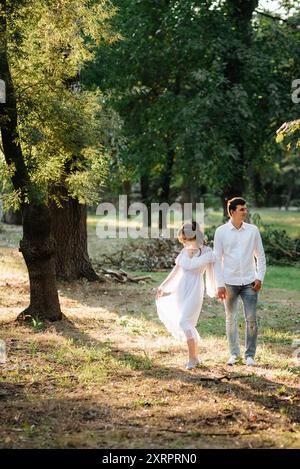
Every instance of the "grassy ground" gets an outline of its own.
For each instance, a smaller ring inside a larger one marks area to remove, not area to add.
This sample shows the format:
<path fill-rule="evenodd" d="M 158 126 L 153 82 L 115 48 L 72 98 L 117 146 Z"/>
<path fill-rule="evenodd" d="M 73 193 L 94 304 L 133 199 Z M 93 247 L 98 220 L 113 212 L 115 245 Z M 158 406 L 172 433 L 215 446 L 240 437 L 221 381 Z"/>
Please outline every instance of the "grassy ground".
<path fill-rule="evenodd" d="M 300 444 L 300 407 L 299 362 L 293 342 L 300 337 L 300 292 L 297 268 L 269 268 L 258 309 L 259 325 L 258 366 L 254 369 L 241 364 L 233 368 L 226 367 L 227 350 L 223 306 L 217 300 L 205 300 L 198 328 L 203 340 L 200 350 L 204 365 L 195 372 L 185 372 L 186 351 L 184 346 L 175 342 L 157 320 L 154 302 L 155 288 L 166 274 L 162 272 L 152 273 L 152 282 L 143 284 L 89 283 L 85 281 L 59 284 L 59 294 L 65 318 L 59 323 L 51 324 L 33 323 L 29 326 L 17 325 L 13 320 L 28 303 L 28 289 L 26 272 L 22 258 L 16 247 L 20 234 L 20 228 L 6 227 L 0 235 L 0 290 L 1 338 L 6 340 L 8 351 L 8 362 L 0 367 L 0 447 L 8 448 L 214 448 L 298 448 Z M 107 249 L 119 249 L 119 241 L 100 242 L 96 237 L 93 222 L 89 229 L 90 249 L 94 260 Z M 241 341 L 244 334 L 244 326 L 241 314 L 240 323 Z"/>
<path fill-rule="evenodd" d="M 249 209 L 251 214 L 258 213 L 264 223 L 271 226 L 276 229 L 286 230 L 289 235 L 293 237 L 299 236 L 300 232 L 300 211 L 289 211 L 279 210 L 272 208 L 256 208 L 250 206 Z M 208 212 L 205 218 L 205 222 L 207 226 L 216 225 L 220 225 L 222 222 L 222 212 L 218 211 L 212 211 Z"/>
<path fill-rule="evenodd" d="M 276 208 L 257 208 L 249 206 L 250 214 L 258 213 L 264 223 L 271 226 L 276 229 L 286 230 L 289 235 L 293 237 L 299 237 L 300 233 L 300 210 L 296 211 L 292 210 L 288 211 L 275 209 Z M 210 209 L 206 211 L 204 217 L 204 224 L 206 228 L 213 226 L 217 226 L 223 223 L 222 221 L 224 212 Z M 94 228 L 99 223 L 102 227 L 106 222 L 112 223 L 113 217 L 110 216 L 100 217 L 91 214 L 89 217 L 89 226 Z M 133 227 L 137 224 L 133 219 L 129 221 L 129 226 Z M 118 226 L 126 226 L 121 221 Z M 141 216 L 137 217 L 140 223 Z"/>

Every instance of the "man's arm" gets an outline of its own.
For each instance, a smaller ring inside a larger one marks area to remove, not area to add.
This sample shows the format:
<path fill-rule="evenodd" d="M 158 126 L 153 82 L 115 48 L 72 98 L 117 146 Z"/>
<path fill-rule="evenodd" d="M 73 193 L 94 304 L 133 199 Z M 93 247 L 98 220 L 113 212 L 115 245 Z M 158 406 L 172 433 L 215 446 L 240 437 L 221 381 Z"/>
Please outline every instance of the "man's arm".
<path fill-rule="evenodd" d="M 264 250 L 260 233 L 258 229 L 259 228 L 257 228 L 254 246 L 254 255 L 256 259 L 257 263 L 257 279 L 261 282 L 263 282 L 266 270 L 266 260 Z"/>

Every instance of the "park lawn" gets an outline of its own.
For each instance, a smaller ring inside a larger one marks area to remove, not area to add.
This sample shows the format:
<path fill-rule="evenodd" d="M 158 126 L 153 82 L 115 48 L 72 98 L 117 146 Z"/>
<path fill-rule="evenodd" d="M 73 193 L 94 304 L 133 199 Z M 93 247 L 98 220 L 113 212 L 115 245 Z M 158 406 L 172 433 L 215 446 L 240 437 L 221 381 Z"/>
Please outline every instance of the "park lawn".
<path fill-rule="evenodd" d="M 206 299 L 198 326 L 202 341 L 200 351 L 204 366 L 195 371 L 187 373 L 183 366 L 186 360 L 186 348 L 172 339 L 157 319 L 154 301 L 155 289 L 167 272 L 151 273 L 152 281 L 140 284 L 119 284 L 108 280 L 104 283 L 90 283 L 83 281 L 59 284 L 59 292 L 64 318 L 60 323 L 35 323 L 25 326 L 14 321 L 18 313 L 27 306 L 28 290 L 26 272 L 21 255 L 15 247 L 18 231 L 17 227 L 13 232 L 13 241 L 8 243 L 11 233 L 4 232 L 0 236 L 0 288 L 1 338 L 7 341 L 8 362 L 0 367 L 0 447 L 5 448 L 283 448 L 297 448 L 300 444 L 300 405 L 299 361 L 295 355 L 297 348 L 294 341 L 300 337 L 300 286 L 291 282 L 297 269 L 272 267 L 261 294 L 258 312 L 260 333 L 256 369 L 240 364 L 233 368 L 226 367 L 227 352 L 223 306 L 216 300 Z M 90 236 L 93 258 L 109 246 L 100 244 Z M 240 321 L 241 340 L 244 333 L 242 315 Z M 119 248 L 116 242 L 111 249 Z"/>
<path fill-rule="evenodd" d="M 296 211 L 289 211 L 279 210 L 275 208 L 257 208 L 249 206 L 250 211 L 251 215 L 256 214 L 260 215 L 263 224 L 268 225 L 273 228 L 280 230 L 285 230 L 292 238 L 300 237 L 300 210 Z M 219 226 L 222 222 L 222 215 L 223 215 L 221 211 L 212 210 L 208 211 L 205 217 L 205 226 L 209 227 L 212 226 Z"/>
<path fill-rule="evenodd" d="M 296 211 L 288 211 L 280 210 L 269 208 L 260 208 L 258 209 L 253 209 L 253 212 L 257 213 L 260 215 L 263 222 L 264 223 L 271 226 L 276 229 L 285 230 L 292 237 L 300 237 L 300 210 Z"/>
<path fill-rule="evenodd" d="M 300 210 L 296 211 L 291 211 L 280 210 L 276 208 L 259 208 L 253 207 L 248 204 L 251 214 L 259 214 L 263 223 L 279 230 L 285 230 L 292 238 L 300 237 Z M 99 223 L 102 227 L 106 222 L 113 226 L 119 227 L 118 216 L 115 218 L 111 216 L 107 217 L 100 217 L 90 213 L 88 219 L 88 224 L 91 231 L 95 229 L 95 226 Z M 210 209 L 206 210 L 204 219 L 205 227 L 218 226 L 223 223 L 223 214 L 221 210 L 216 210 Z M 134 227 L 134 220 L 130 220 L 130 225 Z"/>

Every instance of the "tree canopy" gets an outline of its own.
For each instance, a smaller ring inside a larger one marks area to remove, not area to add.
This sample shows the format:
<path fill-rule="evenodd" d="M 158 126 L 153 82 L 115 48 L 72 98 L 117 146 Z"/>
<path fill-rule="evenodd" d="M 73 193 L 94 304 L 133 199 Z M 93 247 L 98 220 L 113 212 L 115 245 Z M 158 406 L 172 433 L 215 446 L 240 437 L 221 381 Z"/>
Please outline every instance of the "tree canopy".
<path fill-rule="evenodd" d="M 186 189 L 189 198 L 214 195 L 223 197 L 232 190 L 246 194 L 260 204 L 270 189 L 276 194 L 274 183 L 281 187 L 281 167 L 282 151 L 276 144 L 274 135 L 280 121 L 296 118 L 297 111 L 291 100 L 291 82 L 300 75 L 298 55 L 299 33 L 299 11 L 293 11 L 287 19 L 280 20 L 276 15 L 262 14 L 257 1 L 205 1 L 146 1 L 114 0 L 113 4 L 119 11 L 112 19 L 113 28 L 121 33 L 121 39 L 106 47 L 98 46 L 96 57 L 83 72 L 83 79 L 89 90 L 98 85 L 105 91 L 112 105 L 124 121 L 123 133 L 126 143 L 116 155 L 112 171 L 116 180 L 131 179 L 145 185 L 150 199 L 173 199 Z M 292 6 L 285 2 L 285 8 Z"/>
<path fill-rule="evenodd" d="M 85 62 L 92 59 L 95 45 L 111 43 L 119 37 L 111 31 L 108 22 L 114 12 L 108 2 L 68 1 L 38 1 L 17 2 L 8 1 L 6 14 L 7 32 L 6 40 L 8 56 L 17 105 L 19 139 L 29 177 L 27 185 L 24 189 L 26 201 L 34 195 L 44 200 L 55 196 L 54 186 L 64 179 L 69 194 L 76 197 L 83 202 L 92 202 L 98 197 L 99 187 L 105 175 L 108 149 L 116 118 L 99 90 L 92 92 L 80 89 L 79 74 Z M 15 190 L 10 196 L 10 201 L 15 207 L 20 200 L 20 193 Z M 13 165 L 9 165 L 9 174 L 14 171 Z"/>

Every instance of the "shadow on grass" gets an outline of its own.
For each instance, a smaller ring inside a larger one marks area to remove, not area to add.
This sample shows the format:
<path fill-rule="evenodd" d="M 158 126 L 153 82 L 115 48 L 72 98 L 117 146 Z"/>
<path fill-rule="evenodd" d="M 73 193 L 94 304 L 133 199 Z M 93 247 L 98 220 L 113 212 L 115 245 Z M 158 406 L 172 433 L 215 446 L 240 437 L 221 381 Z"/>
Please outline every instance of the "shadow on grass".
<path fill-rule="evenodd" d="M 110 356 L 116 360 L 119 364 L 129 368 L 130 370 L 139 372 L 146 378 L 152 378 L 166 381 L 179 380 L 183 382 L 201 386 L 211 390 L 215 395 L 223 396 L 229 394 L 243 400 L 256 403 L 266 409 L 271 409 L 280 415 L 284 414 L 288 416 L 291 422 L 300 423 L 300 392 L 299 388 L 288 386 L 278 382 L 267 379 L 258 375 L 254 371 L 248 374 L 233 372 L 224 367 L 216 367 L 218 371 L 217 376 L 212 376 L 212 372 L 211 368 L 203 367 L 195 372 L 190 373 L 183 370 L 166 367 L 153 363 L 152 359 L 143 352 L 142 354 L 134 354 L 106 342 L 101 342 L 92 338 L 86 333 L 79 330 L 73 322 L 68 319 L 64 319 L 61 323 L 55 323 L 55 328 L 58 333 L 69 339 L 77 339 L 79 344 L 89 348 L 102 347 L 108 347 Z M 117 367 L 116 372 L 122 373 Z M 76 347 L 77 342 L 73 345 Z"/>
<path fill-rule="evenodd" d="M 157 428 L 151 429 L 151 420 L 136 411 L 137 397 L 129 382 L 128 395 L 130 399 L 123 403 L 116 390 L 113 395 L 114 401 L 104 405 L 89 393 L 96 391 L 101 392 L 98 387 L 84 389 L 81 382 L 80 389 L 76 389 L 77 381 L 72 385 L 68 384 L 66 397 L 58 397 L 56 392 L 64 392 L 59 387 L 59 376 L 55 377 L 50 395 L 46 385 L 48 377 L 41 377 L 41 389 L 32 385 L 30 392 L 35 394 L 35 400 L 27 402 L 23 387 L 8 383 L 0 383 L 0 401 L 2 417 L 7 424 L 7 435 L 13 437 L 15 428 L 21 426 L 25 439 L 16 444 L 24 447 L 105 447 L 137 445 L 140 437 L 152 444 L 162 431 L 170 432 L 164 441 L 170 444 L 174 437 L 174 416 L 167 416 L 146 397 L 144 403 L 140 399 L 139 406 L 151 406 L 156 409 L 157 418 L 161 416 L 165 430 L 161 430 L 156 421 Z M 266 410 L 276 417 L 285 416 L 290 423 L 300 423 L 300 390 L 257 375 L 254 370 L 230 369 L 217 365 L 213 368 L 203 366 L 193 372 L 187 372 L 182 369 L 159 365 L 142 353 L 135 354 L 107 342 L 95 339 L 86 332 L 79 330 L 75 322 L 65 318 L 61 322 L 48 325 L 50 330 L 72 341 L 72 345 L 75 349 L 84 347 L 86 351 L 107 349 L 108 357 L 118 366 L 110 368 L 108 363 L 108 373 L 103 384 L 103 396 L 105 396 L 109 382 L 115 380 L 122 383 L 126 376 L 138 378 L 142 384 L 149 382 L 149 393 L 152 394 L 154 385 L 158 394 L 161 383 L 181 382 L 194 388 L 200 386 L 204 391 L 204 395 L 210 396 L 217 401 L 227 402 L 227 398 L 236 398 L 231 411 L 217 416 L 212 406 L 200 421 L 180 408 L 175 412 L 175 417 L 184 421 L 191 430 L 184 429 L 181 436 L 187 442 L 209 432 L 212 424 L 218 431 L 230 431 L 230 421 L 241 421 L 239 432 L 251 429 L 251 434 L 255 433 L 255 424 L 251 425 L 242 413 L 244 401 L 257 404 L 262 410 Z M 54 351 L 60 346 L 47 343 L 44 351 Z M 18 408 L 21 409 L 21 416 L 15 424 L 13 420 Z M 101 366 L 100 358 L 96 356 L 94 372 Z M 70 392 L 79 392 L 80 398 L 70 396 Z M 70 362 L 76 366 L 76 354 Z M 1 397 L 1 390 L 4 390 L 4 401 Z M 60 370 L 59 363 L 53 370 Z M 269 423 L 269 417 L 263 416 L 265 420 Z M 212 447 L 216 444 L 214 440 Z"/>

